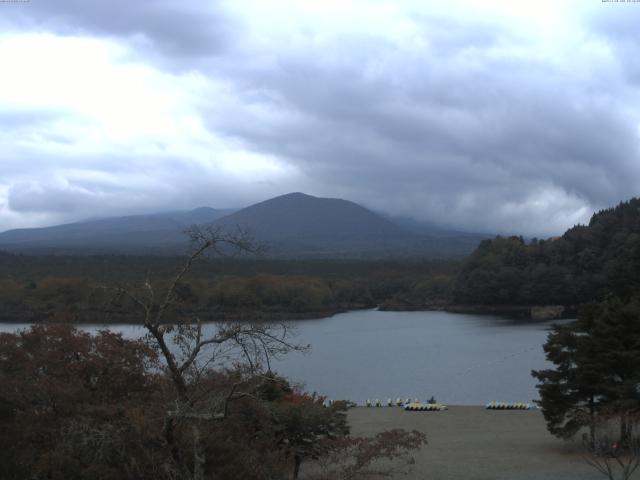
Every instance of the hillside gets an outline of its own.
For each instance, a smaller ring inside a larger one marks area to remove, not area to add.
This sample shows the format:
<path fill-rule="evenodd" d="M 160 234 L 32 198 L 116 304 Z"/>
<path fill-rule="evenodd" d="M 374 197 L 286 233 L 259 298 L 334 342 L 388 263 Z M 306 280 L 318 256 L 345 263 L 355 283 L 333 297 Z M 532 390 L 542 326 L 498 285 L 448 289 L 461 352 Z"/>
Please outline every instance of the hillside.
<path fill-rule="evenodd" d="M 435 235 L 419 234 L 404 228 L 392 221 L 353 202 L 340 199 L 314 197 L 301 193 L 291 193 L 256 204 L 220 219 L 215 223 L 227 229 L 241 228 L 248 231 L 256 238 L 267 242 L 270 255 L 278 257 L 311 258 L 397 258 L 419 257 L 440 258 L 460 258 L 472 251 L 483 237 L 451 232 L 448 236 L 439 231 Z"/>
<path fill-rule="evenodd" d="M 321 239 L 338 240 L 355 239 L 360 240 L 375 239 L 375 240 L 399 238 L 406 236 L 405 231 L 385 218 L 355 203 L 346 200 L 330 198 L 320 198 L 300 193 L 290 193 L 255 204 L 223 218 L 215 222 L 228 228 L 239 226 L 251 229 L 257 238 L 268 240 L 308 239 L 315 240 Z"/>
<path fill-rule="evenodd" d="M 231 232 L 239 228 L 247 231 L 257 240 L 267 244 L 269 256 L 283 258 L 460 258 L 472 251 L 484 236 L 434 230 L 433 234 L 411 231 L 378 214 L 347 200 L 315 197 L 301 193 L 292 193 L 264 201 L 237 211 L 219 210 L 205 207 L 187 212 L 177 212 L 102 219 L 44 228 L 12 230 L 0 234 L 0 249 L 14 252 L 83 254 L 107 252 L 114 253 L 172 254 L 184 252 L 188 241 L 183 231 L 191 225 L 213 223 Z"/>
<path fill-rule="evenodd" d="M 533 240 L 527 243 L 520 237 L 498 238 L 483 241 L 473 253 L 465 260 L 455 284 L 454 301 L 459 304 L 502 305 L 542 305 L 546 304 L 575 305 L 590 301 L 598 300 L 611 293 L 626 299 L 640 292 L 640 199 L 634 198 L 613 208 L 603 210 L 593 215 L 588 225 L 580 225 L 567 230 L 562 237 L 545 240 Z"/>
<path fill-rule="evenodd" d="M 204 207 L 184 212 L 169 212 L 154 214 L 117 217 L 91 220 L 43 228 L 16 229 L 0 233 L 0 248 L 11 251 L 37 251 L 92 252 L 105 250 L 122 251 L 138 251 L 146 249 L 158 250 L 163 249 L 174 250 L 185 242 L 184 230 L 194 224 L 210 223 L 227 214 L 231 211 Z"/>

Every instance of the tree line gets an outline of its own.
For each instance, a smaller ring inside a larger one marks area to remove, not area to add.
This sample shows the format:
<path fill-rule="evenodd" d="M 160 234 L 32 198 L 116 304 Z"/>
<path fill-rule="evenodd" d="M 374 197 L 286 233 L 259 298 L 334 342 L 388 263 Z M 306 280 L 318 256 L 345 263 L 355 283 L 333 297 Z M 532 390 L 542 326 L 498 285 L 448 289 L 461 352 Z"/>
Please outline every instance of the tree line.
<path fill-rule="evenodd" d="M 456 287 L 461 298 L 476 299 L 481 289 L 474 283 L 484 276 L 497 291 L 487 300 L 495 302 L 507 301 L 509 296 L 516 302 L 573 304 L 579 307 L 576 321 L 553 326 L 544 347 L 546 357 L 554 367 L 531 372 L 538 383 L 542 411 L 549 431 L 558 437 L 568 439 L 581 434 L 587 462 L 608 478 L 630 478 L 640 465 L 640 308 L 640 200 L 633 199 L 617 206 L 594 214 L 588 226 L 575 226 L 558 239 L 526 243 L 520 238 L 499 239 L 483 243 L 473 257 L 466 262 Z"/>
<path fill-rule="evenodd" d="M 180 284 L 180 308 L 189 310 L 208 320 L 234 319 L 253 320 L 270 320 L 327 316 L 342 311 L 384 305 L 388 308 L 401 309 L 446 304 L 457 266 L 456 262 L 422 261 L 414 263 L 399 261 L 297 261 L 250 259 L 228 259 L 206 258 L 194 265 L 189 278 Z M 156 288 L 161 288 L 169 283 L 181 261 L 179 257 L 88 256 L 82 257 L 35 256 L 0 254 L 0 321 L 17 322 L 63 321 L 84 322 L 135 322 L 136 318 L 130 314 L 130 301 L 125 299 L 115 303 L 110 289 L 119 286 L 138 287 L 147 277 Z"/>
<path fill-rule="evenodd" d="M 640 277 L 637 273 L 640 269 L 640 199 L 634 198 L 613 208 L 606 209 L 594 214 L 588 225 L 578 225 L 568 230 L 560 237 L 543 240 L 533 239 L 527 242 L 521 237 L 503 237 L 482 241 L 476 250 L 464 261 L 454 284 L 452 294 L 453 302 L 461 304 L 502 305 L 544 305 L 553 304 L 573 306 L 596 300 L 603 300 L 607 295 L 612 293 L 625 300 L 637 295 L 640 288 Z"/>

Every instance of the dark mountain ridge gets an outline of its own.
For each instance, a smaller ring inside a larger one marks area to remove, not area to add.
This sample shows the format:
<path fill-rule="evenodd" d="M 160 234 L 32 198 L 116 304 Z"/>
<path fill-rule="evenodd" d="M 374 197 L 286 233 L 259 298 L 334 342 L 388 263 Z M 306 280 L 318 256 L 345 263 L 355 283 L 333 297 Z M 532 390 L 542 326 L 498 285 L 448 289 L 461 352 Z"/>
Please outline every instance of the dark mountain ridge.
<path fill-rule="evenodd" d="M 408 232 L 381 216 L 351 201 L 331 198 L 320 198 L 297 192 L 273 198 L 250 206 L 220 219 L 214 223 L 230 229 L 237 225 L 251 230 L 255 237 L 267 240 L 300 239 L 380 239 L 406 236 Z"/>
<path fill-rule="evenodd" d="M 234 211 L 229 209 L 223 210 L 203 207 L 188 211 L 167 212 L 154 214 L 95 219 L 48 227 L 16 229 L 0 233 L 0 248 L 11 250 L 66 249 L 77 249 L 98 250 L 103 249 L 171 247 L 185 243 L 184 230 L 191 225 L 210 223 Z"/>
<path fill-rule="evenodd" d="M 438 231 L 431 235 L 409 231 L 388 219 L 353 202 L 340 199 L 316 197 L 297 192 L 280 196 L 237 210 L 220 210 L 204 207 L 186 212 L 176 212 L 98 219 L 50 227 L 12 230 L 0 234 L 0 249 L 17 252 L 81 254 L 106 252 L 113 253 L 173 254 L 184 252 L 188 244 L 184 231 L 193 224 L 215 224 L 229 231 L 240 229 L 246 231 L 256 240 L 267 244 L 269 256 L 284 258 L 448 258 L 461 257 L 469 253 L 484 236 Z"/>

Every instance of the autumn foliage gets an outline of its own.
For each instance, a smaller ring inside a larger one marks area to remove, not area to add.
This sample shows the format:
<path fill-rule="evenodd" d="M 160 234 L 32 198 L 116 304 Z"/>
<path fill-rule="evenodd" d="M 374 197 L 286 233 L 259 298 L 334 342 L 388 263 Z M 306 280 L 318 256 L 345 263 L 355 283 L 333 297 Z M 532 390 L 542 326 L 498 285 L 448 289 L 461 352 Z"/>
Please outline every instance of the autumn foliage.
<path fill-rule="evenodd" d="M 16 334 L 0 334 L 0 478 L 7 479 L 191 479 L 193 464 L 178 465 L 175 458 L 192 459 L 192 420 L 178 420 L 172 432 L 173 442 L 167 438 L 166 421 L 176 402 L 175 391 L 156 351 L 140 340 L 130 340 L 105 330 L 91 336 L 68 324 L 36 326 Z M 411 462 L 408 453 L 424 444 L 424 435 L 417 432 L 390 431 L 368 440 L 348 436 L 345 404 L 337 401 L 329 407 L 323 405 L 323 398 L 301 392 L 274 374 L 247 378 L 238 371 L 209 371 L 205 379 L 199 379 L 199 388 L 209 395 L 225 394 L 240 383 L 243 394 L 230 404 L 225 419 L 202 419 L 199 424 L 206 450 L 205 478 L 228 479 L 287 479 L 298 474 L 301 467 L 309 466 L 306 478 L 325 471 L 324 462 L 331 460 L 332 476 L 318 478 L 363 478 L 380 459 L 400 460 L 400 471 Z"/>
<path fill-rule="evenodd" d="M 16 335 L 0 334 L 0 420 L 2 431 L 0 438 L 0 477 L 8 479 L 29 478 L 139 478 L 151 473 L 155 469 L 152 457 L 158 444 L 150 416 L 162 395 L 162 378 L 151 371 L 156 361 L 156 353 L 141 342 L 125 340 L 119 335 L 103 331 L 94 336 L 80 332 L 67 324 L 44 326 L 35 326 Z"/>

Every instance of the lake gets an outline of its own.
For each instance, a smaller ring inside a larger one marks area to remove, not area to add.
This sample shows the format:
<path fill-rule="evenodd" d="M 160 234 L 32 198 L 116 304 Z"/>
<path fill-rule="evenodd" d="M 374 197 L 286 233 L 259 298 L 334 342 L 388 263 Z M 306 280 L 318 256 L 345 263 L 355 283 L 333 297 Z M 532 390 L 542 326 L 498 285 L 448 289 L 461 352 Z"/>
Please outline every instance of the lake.
<path fill-rule="evenodd" d="M 304 381 L 306 390 L 320 393 L 334 399 L 348 399 L 361 404 L 367 399 L 417 398 L 424 401 L 433 395 L 438 402 L 454 405 L 480 405 L 492 400 L 530 402 L 538 397 L 530 370 L 548 367 L 542 348 L 552 322 L 524 323 L 494 316 L 446 313 L 438 311 L 416 312 L 385 312 L 374 310 L 359 310 L 320 319 L 286 322 L 297 327 L 297 342 L 311 345 L 311 352 L 290 354 L 273 363 L 274 369 L 297 383 Z M 131 338 L 141 336 L 145 331 L 138 325 L 111 325 L 111 329 Z M 28 324 L 0 324 L 0 331 L 14 331 Z M 100 327 L 95 325 L 82 328 L 95 329 Z"/>

